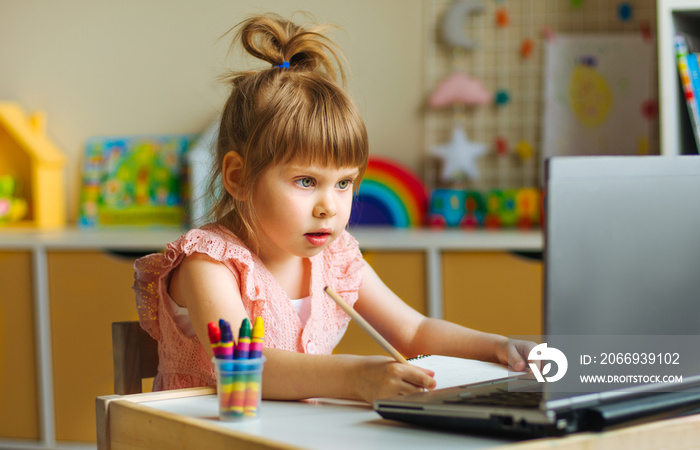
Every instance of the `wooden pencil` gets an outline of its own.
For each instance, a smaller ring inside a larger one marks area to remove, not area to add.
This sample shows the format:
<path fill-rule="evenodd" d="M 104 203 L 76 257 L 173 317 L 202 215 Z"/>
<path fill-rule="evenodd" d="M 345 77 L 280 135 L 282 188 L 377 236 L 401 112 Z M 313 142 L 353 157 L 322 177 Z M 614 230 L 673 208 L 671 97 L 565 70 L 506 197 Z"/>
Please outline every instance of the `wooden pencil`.
<path fill-rule="evenodd" d="M 371 337 L 386 351 L 397 361 L 401 363 L 409 364 L 405 358 L 378 332 L 358 313 L 349 305 L 330 287 L 326 286 L 324 290 L 328 296 L 332 298 L 338 305 L 342 309 Z"/>

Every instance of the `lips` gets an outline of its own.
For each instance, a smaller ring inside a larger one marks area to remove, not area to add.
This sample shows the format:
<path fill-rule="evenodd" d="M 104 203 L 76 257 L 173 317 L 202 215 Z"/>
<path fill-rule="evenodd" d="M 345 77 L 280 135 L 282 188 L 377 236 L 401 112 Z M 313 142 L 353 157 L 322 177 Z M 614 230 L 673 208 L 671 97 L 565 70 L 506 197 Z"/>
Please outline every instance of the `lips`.
<path fill-rule="evenodd" d="M 328 240 L 331 234 L 330 231 L 323 230 L 317 232 L 307 233 L 304 235 L 309 243 L 315 246 L 321 246 L 325 244 Z"/>

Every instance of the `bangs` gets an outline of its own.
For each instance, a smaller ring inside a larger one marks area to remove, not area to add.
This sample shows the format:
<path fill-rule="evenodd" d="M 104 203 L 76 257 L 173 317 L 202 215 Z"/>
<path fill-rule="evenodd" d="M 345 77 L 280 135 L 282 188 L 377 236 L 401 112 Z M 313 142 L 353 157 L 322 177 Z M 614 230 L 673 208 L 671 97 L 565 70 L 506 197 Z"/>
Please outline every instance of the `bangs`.
<path fill-rule="evenodd" d="M 262 146 L 273 164 L 284 163 L 338 167 L 358 167 L 362 176 L 368 160 L 368 139 L 365 125 L 353 102 L 331 82 L 306 79 L 300 81 L 297 77 L 296 83 L 291 80 L 281 84 L 281 90 L 268 103 L 269 112 L 274 114 L 267 115 L 270 119 L 265 126 L 260 129 L 264 142 Z M 296 91 L 296 96 L 289 95 Z M 279 116 L 287 119 L 280 120 Z"/>

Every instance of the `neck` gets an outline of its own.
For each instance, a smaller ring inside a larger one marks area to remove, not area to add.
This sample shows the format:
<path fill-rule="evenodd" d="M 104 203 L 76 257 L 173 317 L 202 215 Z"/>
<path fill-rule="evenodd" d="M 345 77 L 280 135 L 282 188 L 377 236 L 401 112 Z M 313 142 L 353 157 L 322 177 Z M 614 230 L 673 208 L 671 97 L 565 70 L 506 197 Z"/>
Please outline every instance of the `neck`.
<path fill-rule="evenodd" d="M 261 258 L 266 267 L 289 298 L 293 299 L 304 298 L 310 294 L 310 263 L 309 259 L 291 255 L 283 259 L 266 260 Z"/>
<path fill-rule="evenodd" d="M 279 257 L 268 257 L 261 252 L 258 256 L 268 270 L 274 274 L 278 272 L 283 272 L 292 269 L 301 265 L 304 259 L 294 255 L 286 255 Z"/>

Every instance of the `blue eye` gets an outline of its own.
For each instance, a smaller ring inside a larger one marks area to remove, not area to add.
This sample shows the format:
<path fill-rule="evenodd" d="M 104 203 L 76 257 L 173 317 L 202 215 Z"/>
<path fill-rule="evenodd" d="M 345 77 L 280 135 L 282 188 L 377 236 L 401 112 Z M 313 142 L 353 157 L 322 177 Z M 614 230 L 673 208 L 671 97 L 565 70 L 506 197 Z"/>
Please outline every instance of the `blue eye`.
<path fill-rule="evenodd" d="M 344 180 L 342 180 L 338 182 L 336 186 L 340 189 L 343 190 L 347 189 L 352 183 L 352 181 L 348 179 Z"/>
<path fill-rule="evenodd" d="M 310 177 L 305 177 L 299 179 L 295 181 L 298 185 L 304 188 L 308 188 L 313 186 L 314 184 L 314 179 Z"/>

